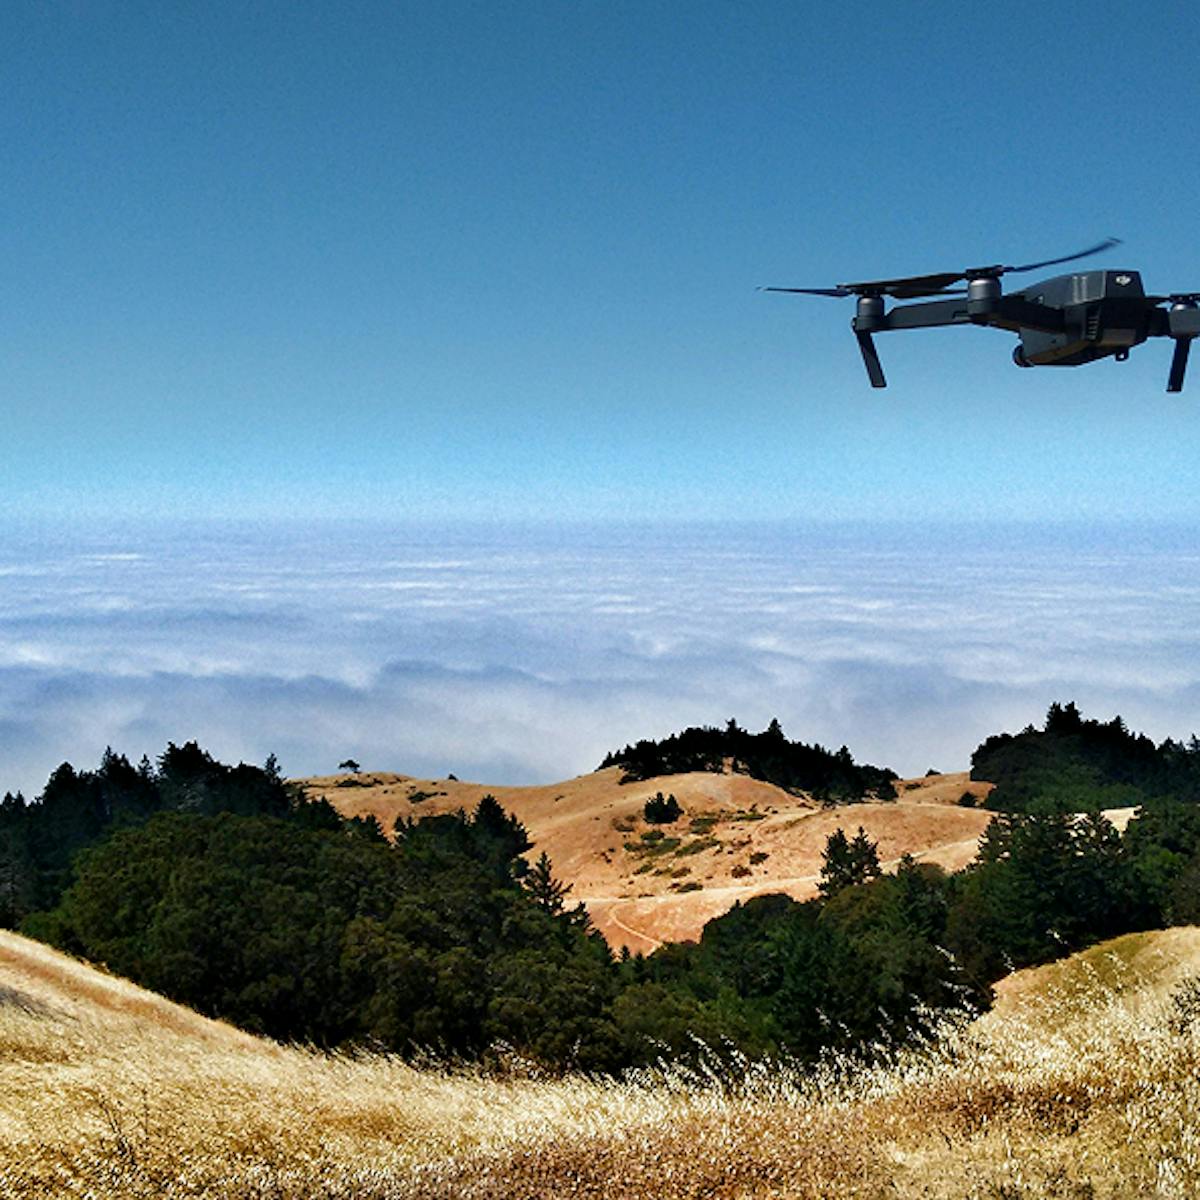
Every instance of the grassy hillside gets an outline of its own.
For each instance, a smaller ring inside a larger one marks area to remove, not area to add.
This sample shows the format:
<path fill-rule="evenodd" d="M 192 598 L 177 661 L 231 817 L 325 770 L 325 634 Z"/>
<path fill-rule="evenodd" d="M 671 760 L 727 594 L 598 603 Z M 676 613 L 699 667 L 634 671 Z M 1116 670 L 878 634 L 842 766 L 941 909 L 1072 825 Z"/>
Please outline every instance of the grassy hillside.
<path fill-rule="evenodd" d="M 858 1073 L 836 1059 L 808 1079 L 787 1068 L 751 1068 L 740 1076 L 643 1072 L 614 1083 L 576 1077 L 559 1080 L 418 1069 L 383 1056 L 328 1057 L 251 1038 L 12 934 L 0 934 L 0 1195 L 13 1196 L 300 1198 L 343 1197 L 819 1197 L 1066 1197 L 1191 1196 L 1200 1191 L 1200 1014 L 1194 982 L 1200 972 L 1200 929 L 1182 929 L 1120 938 L 1055 966 L 1005 980 L 998 1010 L 878 1069 Z"/>
<path fill-rule="evenodd" d="M 984 800 L 991 785 L 969 781 L 965 773 L 898 782 L 899 801 L 824 807 L 807 797 L 737 773 L 692 772 L 624 783 L 618 766 L 554 784 L 530 787 L 494 787 L 453 779 L 425 780 L 384 772 L 326 776 L 298 781 L 307 796 L 326 798 L 343 816 L 373 816 L 389 831 L 398 819 L 472 808 L 489 792 L 523 823 L 534 843 L 533 856 L 546 851 L 558 877 L 572 885 L 571 900 L 582 901 L 611 946 L 647 953 L 665 941 L 696 939 L 706 922 L 755 895 L 779 891 L 801 900 L 815 895 L 826 837 L 839 826 L 851 833 L 861 824 L 878 845 L 882 861 L 893 864 L 905 853 L 956 871 L 975 857 L 978 838 L 992 814 L 956 804 L 966 790 Z M 684 816 L 661 828 L 665 836 L 655 844 L 655 828 L 641 819 L 644 803 L 658 792 L 678 797 Z"/>

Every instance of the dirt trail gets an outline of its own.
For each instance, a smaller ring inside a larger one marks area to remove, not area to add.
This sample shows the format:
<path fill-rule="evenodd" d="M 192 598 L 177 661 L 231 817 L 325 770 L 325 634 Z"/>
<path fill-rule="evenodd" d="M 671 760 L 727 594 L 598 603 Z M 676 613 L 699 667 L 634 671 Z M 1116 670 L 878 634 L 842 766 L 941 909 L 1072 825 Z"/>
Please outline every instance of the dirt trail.
<path fill-rule="evenodd" d="M 608 922 L 619 931 L 635 942 L 644 943 L 641 947 L 636 948 L 648 954 L 661 947 L 664 943 L 660 940 L 645 932 L 634 928 L 626 924 L 617 913 L 617 905 L 622 902 L 616 901 L 607 913 Z"/>
<path fill-rule="evenodd" d="M 820 873 L 789 877 L 779 877 L 750 884 L 707 889 L 702 893 L 669 893 L 634 897 L 618 896 L 591 896 L 583 901 L 594 923 L 611 943 L 627 945 L 632 952 L 649 953 L 663 944 L 663 939 L 655 935 L 668 927 L 682 928 L 694 925 L 699 911 L 715 909 L 714 916 L 757 896 L 781 893 L 798 900 L 808 899 L 818 894 Z M 979 840 L 974 837 L 920 851 L 911 856 L 918 862 L 938 858 L 974 858 Z M 880 862 L 884 873 L 895 871 L 904 855 Z M 674 937 L 666 940 L 692 940 L 687 938 Z M 675 912 L 662 913 L 664 908 Z"/>

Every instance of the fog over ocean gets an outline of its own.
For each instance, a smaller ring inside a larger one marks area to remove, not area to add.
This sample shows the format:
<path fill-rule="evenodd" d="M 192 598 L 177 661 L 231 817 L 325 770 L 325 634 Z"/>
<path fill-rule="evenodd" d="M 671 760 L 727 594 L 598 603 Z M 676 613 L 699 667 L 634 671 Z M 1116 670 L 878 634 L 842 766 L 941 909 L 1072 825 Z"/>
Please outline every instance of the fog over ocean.
<path fill-rule="evenodd" d="M 850 748 L 856 757 L 910 773 L 966 768 L 972 748 L 988 733 L 1039 722 L 1052 699 L 1075 699 L 1088 716 L 1122 716 L 1157 739 L 1200 731 L 1200 548 L 1184 526 L 842 525 L 545 526 L 351 523 L 146 524 L 5 526 L 0 544 L 0 788 L 36 794 L 59 761 L 92 768 L 107 744 L 135 758 L 159 753 L 168 741 L 197 740 L 221 759 L 261 762 L 274 751 L 288 774 L 330 772 L 347 756 L 369 768 L 506 783 L 545 782 L 592 770 L 608 748 L 689 725 L 737 719 L 755 730 L 777 715 L 790 737 Z"/>

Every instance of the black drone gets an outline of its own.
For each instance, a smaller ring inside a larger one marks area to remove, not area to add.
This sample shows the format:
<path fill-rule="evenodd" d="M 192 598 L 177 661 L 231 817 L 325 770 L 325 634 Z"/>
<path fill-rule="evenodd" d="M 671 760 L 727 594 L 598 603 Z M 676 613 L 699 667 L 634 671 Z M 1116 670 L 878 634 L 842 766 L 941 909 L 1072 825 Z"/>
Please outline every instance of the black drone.
<path fill-rule="evenodd" d="M 1012 355 L 1017 366 L 1077 366 L 1107 357 L 1126 361 L 1130 348 L 1158 335 L 1173 338 L 1175 343 L 1166 391 L 1181 392 L 1192 338 L 1200 336 L 1200 293 L 1145 294 L 1139 273 L 1132 270 L 1099 270 L 1055 276 L 1013 293 L 1003 294 L 1000 277 L 1085 258 L 1119 244 L 1119 240 L 1110 238 L 1075 254 L 1022 265 L 992 265 L 959 271 L 844 284 L 829 288 L 764 288 L 760 290 L 835 297 L 857 296 L 857 311 L 852 323 L 872 387 L 883 388 L 887 384 L 872 337 L 875 332 L 965 324 L 994 327 L 1014 332 L 1020 340 Z M 911 300 L 934 296 L 962 297 L 885 308 L 884 298 Z M 951 286 L 965 281 L 965 289 Z"/>

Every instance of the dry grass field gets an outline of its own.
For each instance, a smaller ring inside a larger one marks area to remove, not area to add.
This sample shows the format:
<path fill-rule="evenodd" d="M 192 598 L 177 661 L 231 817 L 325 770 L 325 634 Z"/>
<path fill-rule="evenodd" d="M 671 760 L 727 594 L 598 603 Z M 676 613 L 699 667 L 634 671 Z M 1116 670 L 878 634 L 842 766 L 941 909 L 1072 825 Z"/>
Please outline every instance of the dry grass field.
<path fill-rule="evenodd" d="M 346 816 L 374 815 L 389 832 L 398 818 L 473 808 L 489 791 L 525 824 L 537 853 L 548 852 L 557 876 L 572 885 L 572 899 L 585 903 L 593 922 L 613 947 L 648 953 L 663 942 L 697 938 L 705 923 L 753 895 L 782 891 L 800 900 L 815 896 L 825 840 L 840 825 L 852 835 L 860 824 L 878 845 L 881 860 L 891 866 L 905 853 L 955 871 L 974 859 L 979 836 L 991 816 L 985 811 L 956 805 L 965 790 L 985 798 L 991 785 L 970 782 L 963 772 L 900 782 L 898 801 L 825 809 L 809 799 L 739 774 L 688 773 L 622 785 L 620 768 L 609 769 L 540 787 L 494 787 L 452 779 L 426 780 L 384 772 L 319 777 L 298 781 L 310 796 L 323 796 Z M 651 828 L 640 818 L 645 801 L 659 791 L 676 796 L 685 812 L 678 822 Z M 657 827 L 664 833 L 659 842 L 645 840 Z"/>
<path fill-rule="evenodd" d="M 546 1079 L 516 1070 L 507 1078 L 408 1066 L 386 1056 L 332 1057 L 251 1038 L 9 933 L 0 935 L 0 1195 L 13 1198 L 208 1197 L 236 1200 L 412 1197 L 529 1198 L 967 1197 L 1026 1198 L 1191 1197 L 1200 1193 L 1200 929 L 1124 937 L 1055 966 L 1006 980 L 997 1010 L 975 1023 L 945 1030 L 940 1041 L 867 1071 L 835 1059 L 809 1077 L 783 1065 L 694 1074 L 650 1070 L 617 1082 L 585 1078 Z"/>

